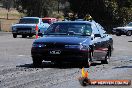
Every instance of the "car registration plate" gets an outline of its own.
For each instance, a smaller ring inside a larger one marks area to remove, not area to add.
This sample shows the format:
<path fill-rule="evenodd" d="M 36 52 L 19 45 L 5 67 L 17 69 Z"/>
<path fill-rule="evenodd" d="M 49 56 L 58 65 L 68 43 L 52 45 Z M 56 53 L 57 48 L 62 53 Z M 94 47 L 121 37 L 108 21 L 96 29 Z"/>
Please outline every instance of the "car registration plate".
<path fill-rule="evenodd" d="M 59 50 L 52 50 L 51 49 L 50 54 L 61 54 L 61 51 Z"/>
<path fill-rule="evenodd" d="M 30 33 L 30 30 L 19 30 L 18 33 Z"/>

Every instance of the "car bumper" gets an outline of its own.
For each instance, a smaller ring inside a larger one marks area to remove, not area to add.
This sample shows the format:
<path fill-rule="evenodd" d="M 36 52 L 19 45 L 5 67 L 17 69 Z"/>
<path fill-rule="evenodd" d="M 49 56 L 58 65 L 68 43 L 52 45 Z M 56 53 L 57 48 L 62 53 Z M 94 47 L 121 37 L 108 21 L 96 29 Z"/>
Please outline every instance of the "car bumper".
<path fill-rule="evenodd" d="M 12 31 L 12 34 L 23 35 L 36 35 L 36 32 L 18 32 Z M 39 31 L 38 35 L 41 36 L 44 34 L 40 32 Z"/>
<path fill-rule="evenodd" d="M 116 29 L 115 33 L 118 34 L 116 33 L 125 34 L 127 33 L 127 30 L 121 29 L 123 30 L 119 29 Z"/>
<path fill-rule="evenodd" d="M 65 49 L 61 50 L 61 54 L 52 54 L 48 53 L 50 52 L 50 48 L 49 50 L 38 49 L 36 48 L 32 48 L 31 52 L 32 58 L 40 59 L 38 58 L 40 58 L 46 61 L 57 61 L 72 62 L 80 62 L 81 60 L 81 62 L 85 60 L 86 60 L 87 57 L 88 59 L 88 51 L 73 50 L 71 50 Z"/>
<path fill-rule="evenodd" d="M 21 31 L 12 31 L 13 34 L 21 35 L 24 34 L 35 34 L 37 33 L 33 30 L 25 30 Z"/>

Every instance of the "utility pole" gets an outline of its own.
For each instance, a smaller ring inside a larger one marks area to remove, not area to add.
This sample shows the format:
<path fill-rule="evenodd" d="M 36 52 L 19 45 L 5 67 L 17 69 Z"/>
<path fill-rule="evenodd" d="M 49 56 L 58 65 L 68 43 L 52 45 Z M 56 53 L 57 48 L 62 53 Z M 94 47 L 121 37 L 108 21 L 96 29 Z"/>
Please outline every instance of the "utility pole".
<path fill-rule="evenodd" d="M 0 19 L 0 32 L 1 30 L 1 23 L 2 23 Z"/>
<path fill-rule="evenodd" d="M 10 0 L 6 0 L 6 9 L 8 10 L 7 15 L 7 19 L 9 19 L 9 17 L 10 5 L 11 5 Z"/>
<path fill-rule="evenodd" d="M 60 10 L 60 0 L 58 0 L 58 14 Z"/>

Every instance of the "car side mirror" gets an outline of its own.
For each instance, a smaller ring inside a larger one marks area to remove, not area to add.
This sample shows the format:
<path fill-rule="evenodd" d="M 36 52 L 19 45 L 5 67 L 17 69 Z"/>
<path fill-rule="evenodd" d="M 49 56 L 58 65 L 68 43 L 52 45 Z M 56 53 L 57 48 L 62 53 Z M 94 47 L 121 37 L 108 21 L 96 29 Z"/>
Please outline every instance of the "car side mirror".
<path fill-rule="evenodd" d="M 101 37 L 101 35 L 99 34 L 94 34 L 94 37 Z"/>
<path fill-rule="evenodd" d="M 68 31 L 68 35 L 74 35 L 76 33 L 73 31 Z"/>

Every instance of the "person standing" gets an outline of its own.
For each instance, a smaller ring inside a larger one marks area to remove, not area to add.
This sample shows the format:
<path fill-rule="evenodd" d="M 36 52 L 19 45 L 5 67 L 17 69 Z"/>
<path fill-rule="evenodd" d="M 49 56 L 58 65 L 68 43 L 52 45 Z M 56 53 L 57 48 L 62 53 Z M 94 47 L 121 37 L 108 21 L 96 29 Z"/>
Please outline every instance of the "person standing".
<path fill-rule="evenodd" d="M 86 14 L 86 16 L 84 18 L 85 21 L 92 21 L 93 19 L 90 14 Z"/>

